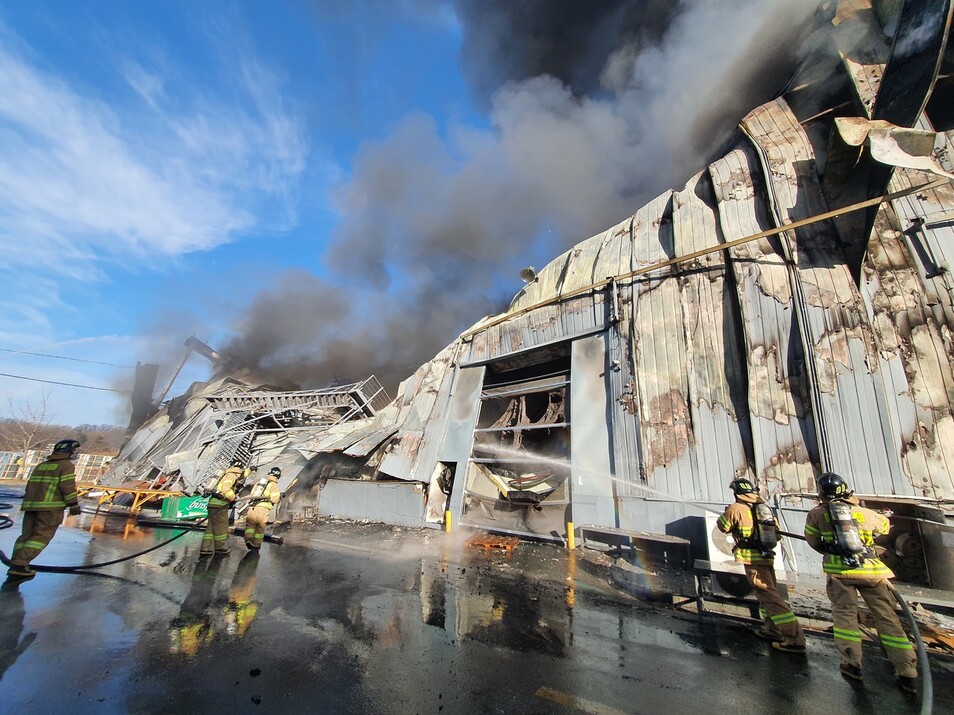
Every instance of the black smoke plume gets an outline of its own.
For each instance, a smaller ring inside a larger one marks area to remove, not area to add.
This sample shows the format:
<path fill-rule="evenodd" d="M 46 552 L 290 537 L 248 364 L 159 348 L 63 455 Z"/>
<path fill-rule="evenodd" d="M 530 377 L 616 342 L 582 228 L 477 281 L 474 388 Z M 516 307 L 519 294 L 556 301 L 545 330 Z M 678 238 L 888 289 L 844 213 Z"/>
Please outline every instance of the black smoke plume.
<path fill-rule="evenodd" d="M 257 296 L 236 327 L 236 339 L 222 348 L 278 379 L 312 387 L 378 375 L 393 394 L 395 384 L 486 314 L 500 312 L 519 287 L 518 270 L 531 262 L 539 268 L 574 244 L 627 217 L 660 191 L 680 185 L 704 165 L 749 110 L 773 97 L 788 80 L 817 2 L 813 0 L 605 0 L 601 2 L 518 0 L 458 0 L 454 8 L 463 33 L 461 63 L 477 104 L 487 107 L 490 131 L 458 126 L 442 131 L 426 113 L 409 116 L 386 139 L 364 145 L 354 160 L 352 176 L 335 198 L 340 220 L 325 259 L 331 281 L 299 273 Z M 433 13 L 433 3 L 412 2 L 403 6 Z"/>

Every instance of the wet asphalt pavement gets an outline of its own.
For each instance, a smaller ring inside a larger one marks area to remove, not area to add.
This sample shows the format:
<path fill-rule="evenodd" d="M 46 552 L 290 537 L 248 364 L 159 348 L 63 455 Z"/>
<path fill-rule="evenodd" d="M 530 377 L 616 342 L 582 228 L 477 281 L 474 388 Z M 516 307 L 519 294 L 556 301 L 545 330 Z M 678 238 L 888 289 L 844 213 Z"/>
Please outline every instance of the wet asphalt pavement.
<path fill-rule="evenodd" d="M 588 558 L 550 545 L 522 543 L 510 554 L 463 545 L 464 535 L 335 522 L 290 531 L 283 546 L 264 544 L 260 556 L 248 555 L 240 538 L 230 537 L 231 555 L 198 561 L 199 533 L 192 533 L 139 559 L 103 569 L 101 575 L 45 574 L 0 593 L 0 713 L 219 713 L 236 712 L 401 713 L 678 713 L 917 713 L 920 703 L 896 689 L 884 658 L 875 647 L 866 645 L 865 683 L 857 688 L 837 675 L 838 658 L 830 636 L 810 636 L 807 658 L 777 653 L 738 625 L 639 601 L 610 586 L 605 573 Z M 90 515 L 62 528 L 37 563 L 72 564 L 102 561 L 147 548 L 179 532 L 131 527 L 111 519 L 104 531 L 90 532 Z M 934 661 L 935 713 L 954 712 L 954 666 Z M 20 528 L 0 530 L 0 548 L 9 555 Z"/>

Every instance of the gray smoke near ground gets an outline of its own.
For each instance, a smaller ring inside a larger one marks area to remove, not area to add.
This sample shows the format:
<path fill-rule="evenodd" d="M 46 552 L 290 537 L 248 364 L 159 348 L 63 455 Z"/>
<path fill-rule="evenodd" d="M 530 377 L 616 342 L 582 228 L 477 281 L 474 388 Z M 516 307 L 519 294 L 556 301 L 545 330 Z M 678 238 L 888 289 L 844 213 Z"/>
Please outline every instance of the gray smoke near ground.
<path fill-rule="evenodd" d="M 427 114 L 410 115 L 385 140 L 365 145 L 355 159 L 352 176 L 336 198 L 340 219 L 325 260 L 334 283 L 303 274 L 255 297 L 226 350 L 281 379 L 310 387 L 377 374 L 390 390 L 482 316 L 500 311 L 518 290 L 517 271 L 532 261 L 538 268 L 576 243 L 620 221 L 663 190 L 682 185 L 725 142 L 745 113 L 776 95 L 789 76 L 817 0 L 700 0 L 590 3 L 524 0 L 458 0 L 455 7 L 462 30 L 462 66 L 478 102 L 487 101 L 491 129 L 456 126 L 442 131 Z"/>

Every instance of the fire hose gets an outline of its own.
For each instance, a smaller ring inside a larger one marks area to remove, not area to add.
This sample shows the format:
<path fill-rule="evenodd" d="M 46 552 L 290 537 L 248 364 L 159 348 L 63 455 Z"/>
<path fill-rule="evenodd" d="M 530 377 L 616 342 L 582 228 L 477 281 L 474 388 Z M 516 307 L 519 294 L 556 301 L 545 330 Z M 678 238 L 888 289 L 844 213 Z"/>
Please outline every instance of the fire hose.
<path fill-rule="evenodd" d="M 10 528 L 13 524 L 13 518 L 5 513 L 0 513 L 0 529 Z M 23 499 L 23 493 L 0 492 L 0 498 L 7 499 Z M 5 502 L 0 502 L 0 509 L 12 509 L 14 505 L 10 502 Z"/>
<path fill-rule="evenodd" d="M 102 568 L 134 559 L 164 547 L 185 535 L 194 528 L 202 525 L 209 520 L 208 516 L 192 525 L 184 526 L 182 532 L 162 542 L 142 551 L 108 561 L 94 564 L 86 564 L 71 566 L 51 566 L 35 564 L 31 564 L 30 568 L 36 571 L 55 573 L 81 573 L 85 571 Z M 11 561 L 5 553 L 0 549 L 0 562 L 7 566 L 11 566 Z M 242 497 L 234 501 L 245 501 L 250 497 Z M 279 544 L 284 540 L 272 539 Z"/>
<path fill-rule="evenodd" d="M 901 594 L 891 582 L 887 581 L 889 589 L 897 601 L 909 624 L 915 642 L 922 685 L 922 698 L 921 715 L 931 715 L 933 708 L 933 684 L 928 654 L 915 617 L 913 613 Z M 806 540 L 803 535 L 779 530 L 778 534 L 792 538 Z"/>

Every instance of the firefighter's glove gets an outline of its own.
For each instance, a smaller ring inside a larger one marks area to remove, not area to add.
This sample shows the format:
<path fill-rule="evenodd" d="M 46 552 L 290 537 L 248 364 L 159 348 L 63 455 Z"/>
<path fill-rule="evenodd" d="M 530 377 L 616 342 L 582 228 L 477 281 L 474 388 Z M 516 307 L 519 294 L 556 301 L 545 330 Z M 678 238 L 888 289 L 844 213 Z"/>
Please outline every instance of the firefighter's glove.
<path fill-rule="evenodd" d="M 81 508 L 79 504 L 69 506 L 69 514 L 75 516 L 81 514 Z"/>

